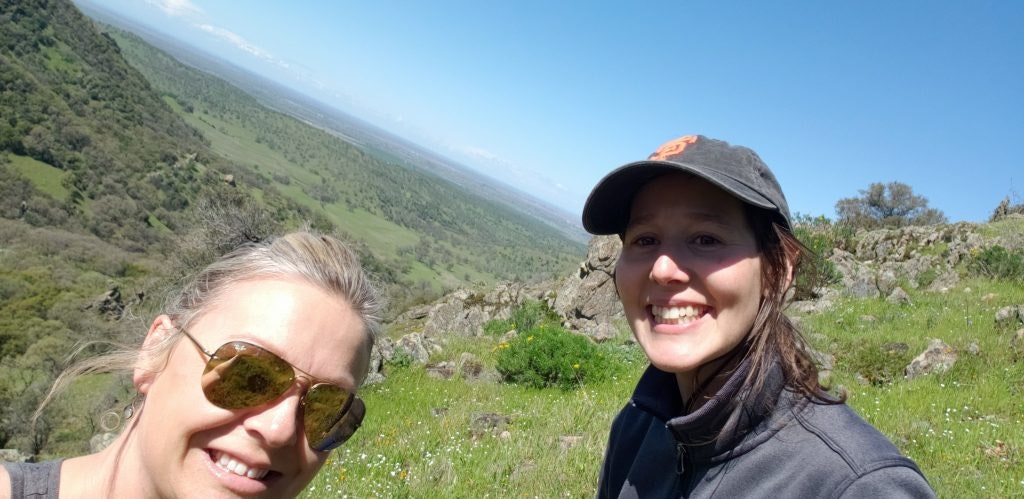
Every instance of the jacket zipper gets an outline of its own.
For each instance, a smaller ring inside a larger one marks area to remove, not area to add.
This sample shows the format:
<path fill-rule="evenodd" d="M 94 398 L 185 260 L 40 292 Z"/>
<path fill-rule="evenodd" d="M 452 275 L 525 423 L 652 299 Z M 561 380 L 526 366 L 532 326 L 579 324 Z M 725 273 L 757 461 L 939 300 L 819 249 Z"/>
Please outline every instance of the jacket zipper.
<path fill-rule="evenodd" d="M 692 464 L 683 444 L 679 442 L 676 443 L 677 457 L 677 467 L 676 471 L 682 485 L 682 489 L 688 493 L 690 489 L 690 481 L 692 477 Z"/>

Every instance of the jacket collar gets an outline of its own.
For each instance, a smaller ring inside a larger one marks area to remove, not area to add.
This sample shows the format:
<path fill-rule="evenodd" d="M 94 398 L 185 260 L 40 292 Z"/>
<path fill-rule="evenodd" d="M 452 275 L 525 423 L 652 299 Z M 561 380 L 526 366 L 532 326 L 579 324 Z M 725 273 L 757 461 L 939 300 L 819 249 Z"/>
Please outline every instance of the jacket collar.
<path fill-rule="evenodd" d="M 744 358 L 716 394 L 697 410 L 688 414 L 682 414 L 683 406 L 675 375 L 649 366 L 637 386 L 632 399 L 633 404 L 664 422 L 666 427 L 693 461 L 715 461 L 746 452 L 768 438 L 792 416 L 790 409 L 799 397 L 780 397 L 784 390 L 784 377 L 779 363 L 773 363 L 763 388 L 759 393 L 752 393 L 743 385 L 750 368 L 750 359 Z"/>

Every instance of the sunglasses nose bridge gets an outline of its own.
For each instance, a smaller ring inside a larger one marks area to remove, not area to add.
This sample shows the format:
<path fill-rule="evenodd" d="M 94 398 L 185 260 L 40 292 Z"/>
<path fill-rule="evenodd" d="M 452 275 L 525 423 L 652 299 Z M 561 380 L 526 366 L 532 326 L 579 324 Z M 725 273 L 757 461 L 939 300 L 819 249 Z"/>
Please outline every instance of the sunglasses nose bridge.
<path fill-rule="evenodd" d="M 301 420 L 303 392 L 289 389 L 275 400 L 262 406 L 245 410 L 244 420 L 243 424 L 246 428 L 259 434 L 269 447 L 280 448 L 294 445 L 304 435 Z"/>
<path fill-rule="evenodd" d="M 300 390 L 301 399 L 304 400 L 309 391 L 317 384 L 316 380 L 305 374 L 297 371 L 294 375 L 292 383 L 298 386 Z"/>

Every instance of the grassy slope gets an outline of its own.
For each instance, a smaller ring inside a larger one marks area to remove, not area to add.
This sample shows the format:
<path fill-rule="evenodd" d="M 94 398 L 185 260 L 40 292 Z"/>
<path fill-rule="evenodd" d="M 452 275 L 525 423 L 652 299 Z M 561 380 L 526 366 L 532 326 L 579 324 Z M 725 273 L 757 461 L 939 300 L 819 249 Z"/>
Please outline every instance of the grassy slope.
<path fill-rule="evenodd" d="M 834 310 L 809 319 L 809 327 L 826 335 L 828 343 L 816 346 L 837 356 L 835 383 L 849 388 L 849 404 L 898 444 L 902 451 L 918 462 L 941 497 L 1005 497 L 1024 494 L 1024 399 L 1021 382 L 1024 377 L 1024 365 L 1008 346 L 1013 332 L 994 328 L 994 312 L 1004 306 L 1024 303 L 1024 291 L 1018 283 L 975 280 L 966 282 L 946 293 L 911 292 L 913 303 L 904 307 L 877 300 L 851 300 L 838 304 Z M 902 370 L 933 338 L 938 338 L 960 351 L 959 361 L 946 373 L 905 381 Z M 855 372 L 873 368 L 891 373 L 893 382 L 864 386 L 855 381 Z M 880 347 L 887 342 L 903 342 L 909 345 L 907 354 L 883 354 Z M 967 352 L 972 341 L 980 347 L 978 356 Z M 860 319 L 867 314 L 876 318 L 871 323 Z"/>
<path fill-rule="evenodd" d="M 644 366 L 634 350 L 627 375 L 576 391 L 530 389 L 513 385 L 455 379 L 446 381 L 429 378 L 420 367 L 392 368 L 387 381 L 362 391 L 371 415 L 354 439 L 336 451 L 307 491 L 306 497 L 467 497 L 593 497 L 610 420 L 621 407 Z M 452 339 L 436 360 L 455 361 L 461 352 L 471 352 L 493 368 L 498 338 L 487 337 L 474 339 Z M 496 413 L 512 417 L 505 436 L 492 431 L 475 437 L 469 428 L 472 416 L 483 413 Z M 581 436 L 579 443 L 567 449 L 561 448 L 559 436 Z"/>
<path fill-rule="evenodd" d="M 57 168 L 29 157 L 9 153 L 8 158 L 11 164 L 19 173 L 27 178 L 37 188 L 42 192 L 61 202 L 65 202 L 70 192 L 63 184 L 64 179 L 68 177 L 67 173 Z"/>

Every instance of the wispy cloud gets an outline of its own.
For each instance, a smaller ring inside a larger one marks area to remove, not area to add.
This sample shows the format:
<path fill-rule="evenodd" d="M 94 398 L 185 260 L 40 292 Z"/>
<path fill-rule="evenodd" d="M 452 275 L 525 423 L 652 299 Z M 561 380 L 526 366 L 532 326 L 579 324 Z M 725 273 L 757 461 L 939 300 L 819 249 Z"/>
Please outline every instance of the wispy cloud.
<path fill-rule="evenodd" d="M 255 56 L 265 60 L 276 62 L 276 58 L 269 52 L 249 42 L 239 35 L 227 29 L 207 24 L 196 24 L 198 28 L 232 44 L 238 48 Z"/>
<path fill-rule="evenodd" d="M 146 2 L 157 7 L 169 16 L 180 17 L 184 17 L 197 16 L 203 14 L 203 10 L 188 0 L 146 0 Z"/>
<path fill-rule="evenodd" d="M 458 152 L 466 156 L 477 159 L 504 166 L 512 166 L 511 162 L 497 155 L 486 149 L 479 147 L 469 145 L 465 146 L 456 146 L 452 148 Z"/>
<path fill-rule="evenodd" d="M 269 51 L 231 30 L 220 25 L 215 21 L 200 7 L 191 0 L 143 0 L 148 4 L 160 10 L 168 16 L 179 19 L 192 28 L 200 30 L 216 39 L 225 42 L 250 55 L 278 67 L 286 75 L 295 80 L 306 84 L 320 91 L 326 91 L 329 86 L 325 81 L 316 78 L 313 71 L 293 61 L 285 60 L 274 55 Z"/>

